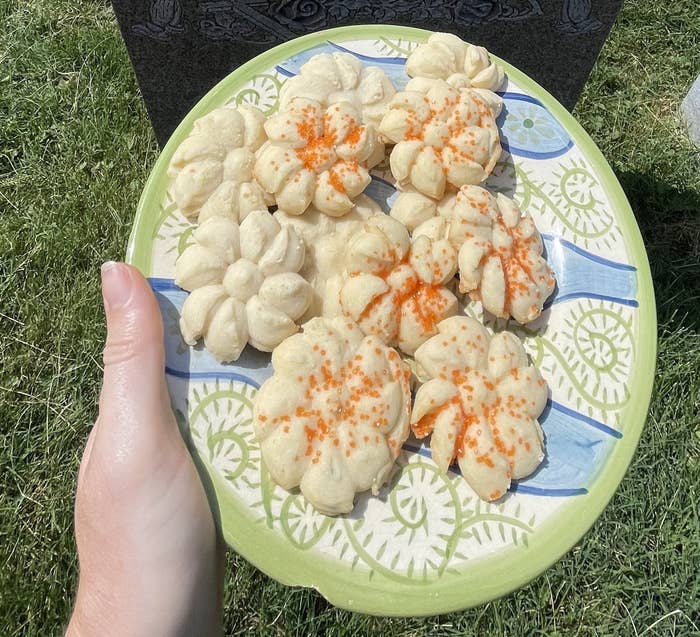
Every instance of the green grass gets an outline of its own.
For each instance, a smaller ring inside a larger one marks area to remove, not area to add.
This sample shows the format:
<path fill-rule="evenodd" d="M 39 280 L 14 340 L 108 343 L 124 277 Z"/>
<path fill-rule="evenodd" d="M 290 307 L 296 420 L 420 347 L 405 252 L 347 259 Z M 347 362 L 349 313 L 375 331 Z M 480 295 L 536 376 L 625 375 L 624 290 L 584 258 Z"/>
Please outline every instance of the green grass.
<path fill-rule="evenodd" d="M 97 273 L 103 260 L 122 257 L 137 200 L 158 151 L 113 16 L 104 1 L 0 0 L 0 519 L 0 634 L 49 635 L 60 631 L 69 613 L 76 574 L 72 524 L 72 500 L 77 466 L 88 428 L 95 416 L 100 374 L 100 350 L 104 333 Z M 389 620 L 356 615 L 332 608 L 316 592 L 282 587 L 233 554 L 228 557 L 225 621 L 228 634 L 299 634 L 650 635 L 700 635 L 700 333 L 700 161 L 678 122 L 679 102 L 699 70 L 700 17 L 695 0 L 655 2 L 628 0 L 575 112 L 609 160 L 629 196 L 646 241 L 655 282 L 660 326 L 657 374 L 650 414 L 636 457 L 616 496 L 595 526 L 565 558 L 522 590 L 477 609 L 434 618 Z"/>

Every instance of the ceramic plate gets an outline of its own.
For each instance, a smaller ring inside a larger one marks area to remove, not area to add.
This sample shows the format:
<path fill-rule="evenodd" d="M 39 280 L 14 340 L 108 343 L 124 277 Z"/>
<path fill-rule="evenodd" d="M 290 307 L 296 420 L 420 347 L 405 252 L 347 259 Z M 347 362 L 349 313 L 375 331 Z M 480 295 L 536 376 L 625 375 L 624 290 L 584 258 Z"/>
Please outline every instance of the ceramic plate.
<path fill-rule="evenodd" d="M 331 519 L 313 511 L 298 493 L 289 493 L 272 483 L 263 465 L 252 427 L 252 401 L 261 383 L 271 374 L 270 356 L 248 349 L 237 363 L 220 365 L 204 349 L 187 347 L 180 337 L 177 318 L 186 294 L 172 283 L 176 258 L 188 244 L 193 225 L 178 211 L 169 192 L 166 169 L 173 152 L 189 133 L 195 119 L 224 104 L 254 104 L 267 114 L 276 111 L 280 88 L 314 53 L 344 51 L 384 69 L 400 89 L 409 80 L 402 69 L 406 55 L 430 33 L 410 28 L 377 25 L 342 28 L 302 37 L 268 51 L 233 72 L 200 101 L 179 126 L 157 161 L 140 200 L 127 258 L 147 275 L 158 297 L 166 328 L 166 371 L 174 409 L 213 486 L 224 536 L 231 546 L 267 574 L 285 584 L 315 587 L 335 605 L 364 612 L 387 615 L 437 614 L 479 604 L 525 584 L 565 553 L 591 526 L 613 494 L 629 464 L 643 426 L 651 390 L 656 346 L 655 306 L 647 258 L 633 214 L 614 175 L 592 141 L 564 108 L 526 75 L 504 63 L 508 79 L 502 90 L 505 108 L 498 121 L 505 152 L 487 187 L 511 195 L 531 213 L 543 235 L 548 260 L 556 272 L 558 288 L 542 318 L 517 331 L 550 385 L 552 397 L 540 421 L 546 436 L 546 462 L 533 476 L 514 485 L 500 502 L 488 504 L 479 500 L 458 473 L 440 474 L 425 447 L 409 442 L 400 455 L 396 474 L 378 498 L 360 497 L 352 514 Z M 396 195 L 387 175 L 376 175 L 368 192 L 386 209 Z M 477 306 L 466 311 L 479 316 Z"/>

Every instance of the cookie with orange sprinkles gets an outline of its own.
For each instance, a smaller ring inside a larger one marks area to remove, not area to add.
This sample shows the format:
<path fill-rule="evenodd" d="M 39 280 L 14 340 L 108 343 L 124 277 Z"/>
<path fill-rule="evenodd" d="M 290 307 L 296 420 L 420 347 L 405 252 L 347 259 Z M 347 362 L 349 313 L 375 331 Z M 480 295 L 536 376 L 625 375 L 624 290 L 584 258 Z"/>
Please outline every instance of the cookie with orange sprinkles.
<path fill-rule="evenodd" d="M 380 133 L 395 144 L 390 155 L 391 173 L 401 188 L 411 187 L 429 197 L 440 200 L 447 192 L 468 184 L 479 184 L 489 176 L 501 155 L 500 137 L 492 109 L 474 89 L 457 89 L 439 79 L 425 92 L 407 90 L 397 93 L 391 101 L 379 127 Z"/>
<path fill-rule="evenodd" d="M 439 333 L 424 343 L 415 353 L 416 364 L 421 373 L 430 378 L 416 392 L 411 418 L 412 430 L 419 439 L 431 435 L 430 447 L 433 459 L 444 473 L 456 461 L 464 478 L 481 498 L 489 501 L 496 500 L 505 494 L 512 480 L 525 478 L 537 469 L 544 458 L 543 434 L 537 419 L 544 409 L 548 395 L 548 387 L 538 370 L 529 363 L 527 355 L 519 339 L 511 333 L 503 332 L 491 336 L 482 324 L 469 317 L 460 316 L 447 319 L 438 325 Z"/>
<path fill-rule="evenodd" d="M 357 493 L 369 490 L 375 495 L 388 479 L 401 448 L 410 433 L 410 370 L 395 350 L 387 347 L 376 337 L 364 335 L 357 325 L 345 317 L 313 319 L 303 326 L 303 331 L 283 341 L 272 354 L 274 372 L 257 393 L 254 408 L 254 426 L 264 462 L 273 480 L 284 489 L 299 488 L 308 502 L 321 513 L 335 515 L 351 512 Z"/>
<path fill-rule="evenodd" d="M 368 219 L 347 247 L 345 263 L 346 274 L 339 298 L 343 312 L 357 322 L 364 333 L 378 336 L 385 345 L 397 346 L 406 354 L 412 355 L 418 346 L 437 332 L 437 323 L 457 312 L 458 300 L 446 285 L 454 276 L 457 267 L 456 252 L 447 240 L 434 241 L 424 236 L 418 237 L 412 244 L 407 230 L 402 224 L 388 215 L 380 214 Z"/>
<path fill-rule="evenodd" d="M 288 105 L 266 120 L 264 128 L 269 140 L 257 151 L 254 173 L 262 188 L 275 198 L 276 205 L 287 214 L 303 214 L 312 204 L 320 211 L 331 216 L 342 216 L 352 210 L 355 200 L 370 183 L 369 169 L 384 159 L 384 145 L 380 142 L 374 124 L 362 124 L 360 112 L 349 102 L 339 102 L 324 109 L 318 101 L 296 96 L 289 101 Z"/>

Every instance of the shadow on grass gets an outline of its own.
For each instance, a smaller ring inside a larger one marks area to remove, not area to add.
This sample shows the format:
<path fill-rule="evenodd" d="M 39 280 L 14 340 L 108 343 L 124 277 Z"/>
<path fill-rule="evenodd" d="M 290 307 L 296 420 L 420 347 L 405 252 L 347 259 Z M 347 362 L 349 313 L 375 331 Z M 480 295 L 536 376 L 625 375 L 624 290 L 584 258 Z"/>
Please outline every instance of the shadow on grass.
<path fill-rule="evenodd" d="M 700 194 L 692 191 L 680 190 L 656 179 L 653 175 L 634 173 L 620 173 L 618 177 L 633 209 L 643 236 L 650 263 L 656 298 L 659 325 L 665 324 L 675 316 L 675 321 L 696 331 L 700 330 Z"/>

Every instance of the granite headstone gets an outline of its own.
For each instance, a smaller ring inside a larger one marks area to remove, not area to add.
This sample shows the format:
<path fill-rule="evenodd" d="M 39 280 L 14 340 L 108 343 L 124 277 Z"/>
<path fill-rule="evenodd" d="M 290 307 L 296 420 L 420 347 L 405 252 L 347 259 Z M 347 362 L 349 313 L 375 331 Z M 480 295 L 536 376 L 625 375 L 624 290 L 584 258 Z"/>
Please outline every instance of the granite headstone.
<path fill-rule="evenodd" d="M 162 145 L 192 106 L 217 82 L 244 62 L 271 47 L 306 33 L 343 25 L 369 23 L 388 23 L 452 32 L 471 42 L 481 44 L 522 70 L 545 87 L 569 109 L 573 108 L 622 4 L 622 0 L 207 0 L 113 0 L 113 4 L 158 141 Z"/>

